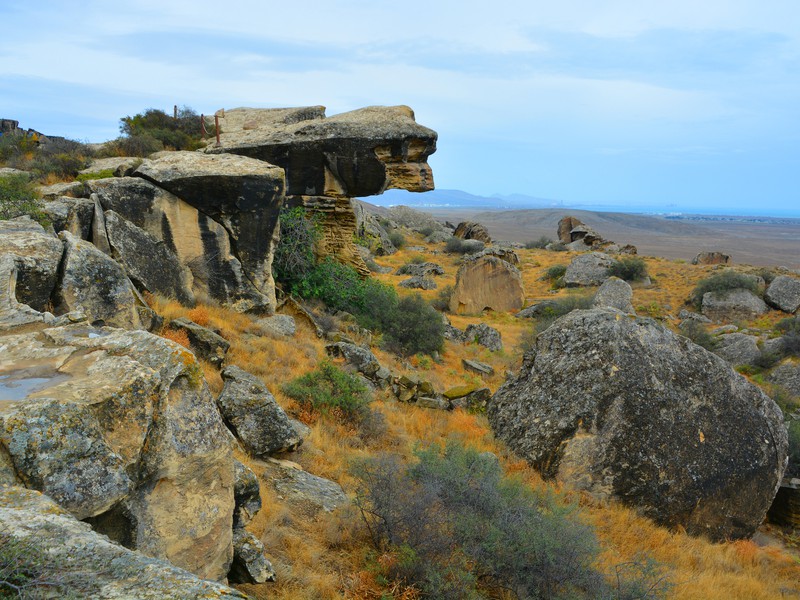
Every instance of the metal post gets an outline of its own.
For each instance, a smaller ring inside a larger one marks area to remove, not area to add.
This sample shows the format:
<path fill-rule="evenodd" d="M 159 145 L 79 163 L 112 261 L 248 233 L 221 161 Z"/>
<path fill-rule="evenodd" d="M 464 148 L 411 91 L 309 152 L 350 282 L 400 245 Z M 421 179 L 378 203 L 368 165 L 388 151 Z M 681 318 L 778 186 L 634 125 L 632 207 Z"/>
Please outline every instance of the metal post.
<path fill-rule="evenodd" d="M 174 119 L 177 120 L 178 116 L 178 109 L 177 105 L 174 105 Z"/>
<path fill-rule="evenodd" d="M 220 146 L 221 145 L 220 138 L 219 117 L 218 115 L 215 115 L 215 119 L 216 139 L 216 146 Z"/>

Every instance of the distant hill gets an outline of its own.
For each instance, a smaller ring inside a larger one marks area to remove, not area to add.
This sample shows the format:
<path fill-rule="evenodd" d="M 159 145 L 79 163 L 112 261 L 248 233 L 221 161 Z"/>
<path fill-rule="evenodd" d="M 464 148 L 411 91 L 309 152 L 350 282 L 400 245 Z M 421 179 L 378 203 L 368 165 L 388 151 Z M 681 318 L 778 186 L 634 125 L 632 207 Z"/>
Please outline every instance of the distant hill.
<path fill-rule="evenodd" d="M 563 205 L 560 201 L 521 194 L 483 196 L 471 194 L 462 190 L 442 189 L 437 189 L 423 193 L 412 193 L 402 190 L 388 190 L 380 196 L 370 197 L 369 202 L 379 206 L 385 206 L 404 205 L 424 210 L 435 208 L 454 208 L 496 210 L 555 207 Z"/>

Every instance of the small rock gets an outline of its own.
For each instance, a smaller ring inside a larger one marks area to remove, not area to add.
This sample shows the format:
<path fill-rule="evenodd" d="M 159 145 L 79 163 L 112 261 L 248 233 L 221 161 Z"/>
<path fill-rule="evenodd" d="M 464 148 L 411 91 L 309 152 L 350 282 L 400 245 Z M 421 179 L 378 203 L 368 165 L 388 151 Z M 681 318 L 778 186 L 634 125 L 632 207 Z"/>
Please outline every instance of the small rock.
<path fill-rule="evenodd" d="M 700 252 L 692 259 L 691 264 L 696 265 L 705 265 L 728 264 L 731 262 L 731 256 L 719 252 L 714 251 L 710 252 Z"/>
<path fill-rule="evenodd" d="M 262 508 L 262 503 L 260 495 L 260 485 L 257 477 L 253 471 L 238 460 L 234 460 L 234 501 L 235 505 L 233 517 L 233 528 L 245 527 Z"/>
<path fill-rule="evenodd" d="M 493 351 L 499 351 L 503 349 L 503 346 L 500 332 L 484 323 L 472 324 L 468 325 L 465 331 L 465 336 L 467 340 L 472 341 L 485 347 Z"/>
<path fill-rule="evenodd" d="M 489 365 L 485 363 L 477 361 L 465 359 L 462 359 L 462 365 L 466 370 L 474 372 L 483 376 L 490 376 L 495 373 L 494 369 Z"/>
<path fill-rule="evenodd" d="M 184 317 L 180 317 L 171 321 L 168 327 L 180 331 L 185 331 L 188 336 L 191 348 L 197 357 L 207 361 L 219 369 L 221 367 L 230 346 L 229 342 L 215 332 L 192 321 Z"/>
<path fill-rule="evenodd" d="M 293 337 L 296 333 L 296 323 L 294 318 L 288 315 L 277 314 L 270 317 L 262 318 L 257 320 L 256 324 L 262 328 L 266 333 L 285 337 Z"/>
<path fill-rule="evenodd" d="M 275 573 L 271 563 L 266 557 L 264 545 L 250 532 L 242 528 L 234 528 L 233 535 L 233 547 L 234 553 L 228 577 L 230 583 L 237 584 L 260 584 L 269 581 L 275 581 Z"/>
<path fill-rule="evenodd" d="M 404 288 L 428 290 L 432 290 L 437 288 L 436 282 L 429 278 L 423 277 L 415 276 L 402 281 L 398 285 Z"/>

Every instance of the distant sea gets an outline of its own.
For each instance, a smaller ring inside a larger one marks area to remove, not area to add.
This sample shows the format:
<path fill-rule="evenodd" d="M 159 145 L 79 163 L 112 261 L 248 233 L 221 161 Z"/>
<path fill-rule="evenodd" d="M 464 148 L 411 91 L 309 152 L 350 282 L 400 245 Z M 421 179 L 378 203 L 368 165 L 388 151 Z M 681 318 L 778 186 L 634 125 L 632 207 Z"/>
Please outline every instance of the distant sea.
<path fill-rule="evenodd" d="M 646 207 L 631 205 L 604 205 L 582 204 L 563 205 L 563 209 L 587 210 L 601 212 L 615 212 L 664 216 L 681 215 L 700 215 L 754 217 L 789 218 L 800 218 L 800 208 L 777 208 L 759 207 L 750 209 L 740 208 L 725 209 L 717 207 L 693 207 L 689 208 L 667 207 Z"/>

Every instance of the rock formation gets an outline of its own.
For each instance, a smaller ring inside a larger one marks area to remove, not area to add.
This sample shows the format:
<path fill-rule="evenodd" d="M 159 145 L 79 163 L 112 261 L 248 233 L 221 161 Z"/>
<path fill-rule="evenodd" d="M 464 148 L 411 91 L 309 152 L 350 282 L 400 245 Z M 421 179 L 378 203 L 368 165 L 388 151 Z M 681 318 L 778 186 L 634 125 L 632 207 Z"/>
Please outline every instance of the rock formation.
<path fill-rule="evenodd" d="M 557 233 L 559 241 L 570 249 L 575 251 L 596 250 L 616 254 L 637 254 L 637 248 L 630 244 L 622 246 L 611 241 L 605 239 L 589 226 L 572 216 L 565 216 L 558 223 Z"/>
<path fill-rule="evenodd" d="M 496 435 L 548 477 L 557 477 L 570 485 L 602 497 L 613 496 L 665 526 L 682 526 L 693 535 L 702 534 L 716 540 L 750 536 L 761 522 L 774 496 L 787 463 L 787 439 L 781 411 L 769 397 L 730 368 L 723 360 L 651 320 L 633 317 L 609 308 L 571 312 L 538 336 L 518 375 L 509 378 L 497 392 L 488 406 L 489 421 Z"/>
<path fill-rule="evenodd" d="M 774 279 L 766 290 L 764 298 L 768 304 L 778 309 L 788 313 L 795 313 L 800 307 L 800 279 L 795 278 L 784 275 L 779 275 Z"/>
<path fill-rule="evenodd" d="M 629 284 L 623 280 L 616 277 L 610 277 L 604 281 L 595 294 L 593 301 L 593 307 L 608 307 L 615 308 L 629 314 L 636 314 L 632 304 L 633 292 Z"/>
<path fill-rule="evenodd" d="M 459 223 L 452 236 L 463 239 L 474 239 L 482 242 L 488 245 L 492 242 L 491 238 L 486 228 L 480 223 L 467 221 Z"/>
<path fill-rule="evenodd" d="M 609 277 L 608 270 L 615 262 L 610 256 L 600 252 L 592 252 L 587 254 L 583 254 L 575 257 L 568 266 L 563 278 L 564 284 L 568 287 L 595 286 L 599 286 Z"/>
<path fill-rule="evenodd" d="M 698 253 L 692 260 L 690 264 L 699 265 L 707 265 L 730 264 L 731 260 L 730 256 L 720 252 L 714 251 L 706 251 Z"/>
<path fill-rule="evenodd" d="M 483 256 L 475 260 L 465 260 L 457 272 L 456 281 L 450 302 L 450 311 L 457 314 L 478 314 L 487 309 L 497 311 L 519 311 L 524 305 L 524 289 L 521 274 L 516 267 L 505 261 L 493 256 Z"/>
<path fill-rule="evenodd" d="M 768 308 L 761 298 L 748 289 L 736 289 L 720 292 L 708 292 L 703 295 L 701 311 L 703 315 L 716 322 L 743 320 L 751 320 L 767 312 Z"/>

